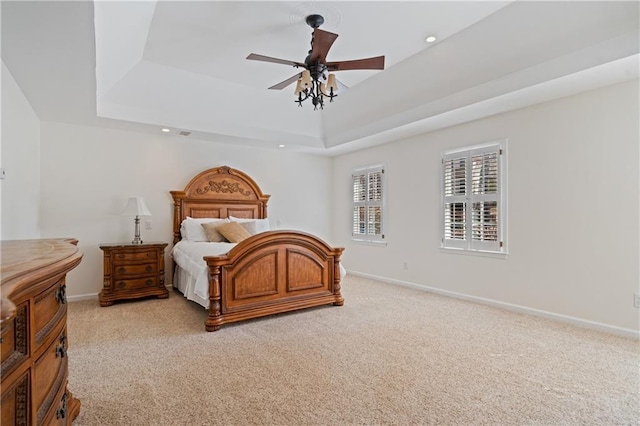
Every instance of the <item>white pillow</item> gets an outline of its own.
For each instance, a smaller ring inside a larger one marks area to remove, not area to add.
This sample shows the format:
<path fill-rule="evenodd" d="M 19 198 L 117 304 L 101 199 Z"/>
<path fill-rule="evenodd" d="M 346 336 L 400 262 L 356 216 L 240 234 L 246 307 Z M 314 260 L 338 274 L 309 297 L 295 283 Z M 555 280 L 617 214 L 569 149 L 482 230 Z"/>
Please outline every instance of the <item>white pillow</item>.
<path fill-rule="evenodd" d="M 209 242 L 209 240 L 204 229 L 201 225 L 202 223 L 221 222 L 229 222 L 229 219 L 209 218 L 196 218 L 186 217 L 183 221 L 181 225 L 181 234 L 183 239 L 194 242 Z"/>
<path fill-rule="evenodd" d="M 231 216 L 229 218 L 231 222 L 237 222 L 243 225 L 244 228 L 252 235 L 263 232 L 269 231 L 270 227 L 268 219 L 252 219 L 238 218 Z"/>

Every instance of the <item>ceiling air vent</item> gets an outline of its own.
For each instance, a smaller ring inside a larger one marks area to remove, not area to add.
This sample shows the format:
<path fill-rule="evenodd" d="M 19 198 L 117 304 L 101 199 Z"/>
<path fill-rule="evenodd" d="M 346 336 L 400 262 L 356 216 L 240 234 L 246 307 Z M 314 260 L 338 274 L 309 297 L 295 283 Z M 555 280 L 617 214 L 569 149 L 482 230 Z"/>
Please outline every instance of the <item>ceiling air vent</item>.
<path fill-rule="evenodd" d="M 179 131 L 178 134 L 182 136 L 188 136 L 192 133 L 189 131 L 181 130 L 183 131 Z"/>

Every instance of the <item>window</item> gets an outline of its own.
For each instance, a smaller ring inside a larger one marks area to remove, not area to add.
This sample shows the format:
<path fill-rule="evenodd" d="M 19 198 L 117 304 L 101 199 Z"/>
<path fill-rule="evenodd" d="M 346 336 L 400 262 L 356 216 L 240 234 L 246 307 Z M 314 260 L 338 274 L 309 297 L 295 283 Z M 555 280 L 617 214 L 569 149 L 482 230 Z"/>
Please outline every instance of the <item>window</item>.
<path fill-rule="evenodd" d="M 477 146 L 443 153 L 442 161 L 442 247 L 446 248 L 489 252 L 506 253 L 505 235 L 506 221 L 504 172 L 505 168 L 505 142 Z"/>
<path fill-rule="evenodd" d="M 354 240 L 360 240 L 378 242 L 384 241 L 383 219 L 384 201 L 384 168 L 381 166 L 376 166 L 355 170 L 352 176 L 353 199 L 352 220 L 352 236 Z"/>

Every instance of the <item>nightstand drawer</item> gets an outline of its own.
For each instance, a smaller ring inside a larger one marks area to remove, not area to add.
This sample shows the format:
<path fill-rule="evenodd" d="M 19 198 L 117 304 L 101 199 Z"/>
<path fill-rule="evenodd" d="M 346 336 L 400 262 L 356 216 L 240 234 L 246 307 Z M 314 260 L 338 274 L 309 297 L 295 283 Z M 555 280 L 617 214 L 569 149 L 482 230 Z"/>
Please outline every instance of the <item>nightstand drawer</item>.
<path fill-rule="evenodd" d="M 115 281 L 115 290 L 129 290 L 145 288 L 156 287 L 158 286 L 158 281 L 157 277 L 147 277 L 149 278 L 131 279 L 124 279 Z"/>
<path fill-rule="evenodd" d="M 120 276 L 133 275 L 141 275 L 146 274 L 157 273 L 157 262 L 144 264 L 120 264 L 116 262 L 114 265 L 114 277 L 119 278 Z"/>
<path fill-rule="evenodd" d="M 139 250 L 134 252 L 122 251 L 115 254 L 114 259 L 116 262 L 123 261 L 133 261 L 150 260 L 154 260 L 158 259 L 158 250 L 149 250 L 141 251 Z"/>

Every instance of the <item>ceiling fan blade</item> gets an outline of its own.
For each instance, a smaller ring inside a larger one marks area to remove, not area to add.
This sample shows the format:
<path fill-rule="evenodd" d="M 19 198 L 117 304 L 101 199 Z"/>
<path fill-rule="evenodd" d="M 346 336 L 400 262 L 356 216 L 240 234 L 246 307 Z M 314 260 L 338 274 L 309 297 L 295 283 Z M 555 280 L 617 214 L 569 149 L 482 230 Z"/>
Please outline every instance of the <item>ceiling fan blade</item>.
<path fill-rule="evenodd" d="M 312 50 L 310 54 L 305 61 L 308 64 L 317 62 L 324 63 L 326 62 L 326 56 L 329 50 L 334 42 L 337 38 L 338 34 L 333 33 L 322 30 L 315 28 L 313 32 L 313 45 Z"/>
<path fill-rule="evenodd" d="M 299 79 L 302 73 L 298 73 L 293 76 L 275 85 L 268 88 L 268 89 L 281 90 L 288 86 Z"/>
<path fill-rule="evenodd" d="M 334 62 L 325 63 L 329 71 L 357 70 L 363 69 L 367 69 L 380 70 L 384 69 L 384 65 L 385 57 L 383 56 L 354 60 Z"/>
<path fill-rule="evenodd" d="M 288 65 L 295 66 L 300 66 L 304 67 L 304 64 L 298 62 L 280 59 L 252 53 L 245 59 L 254 60 L 268 62 Z"/>

